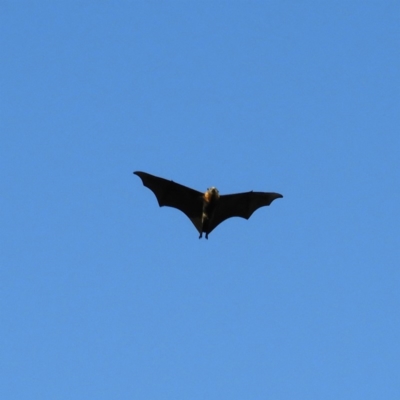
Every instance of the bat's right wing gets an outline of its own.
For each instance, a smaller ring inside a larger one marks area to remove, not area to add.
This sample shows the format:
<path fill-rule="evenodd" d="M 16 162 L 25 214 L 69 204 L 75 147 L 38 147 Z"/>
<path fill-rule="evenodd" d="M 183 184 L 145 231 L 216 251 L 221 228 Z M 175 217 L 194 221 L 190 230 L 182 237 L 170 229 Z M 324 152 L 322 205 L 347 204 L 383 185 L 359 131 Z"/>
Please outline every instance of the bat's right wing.
<path fill-rule="evenodd" d="M 240 193 L 220 196 L 219 203 L 214 215 L 210 223 L 210 232 L 218 226 L 222 222 L 227 219 L 233 217 L 241 217 L 247 219 L 259 208 L 265 206 L 269 206 L 273 200 L 284 197 L 281 194 L 272 192 L 255 192 L 251 191 L 251 192 Z"/>
<path fill-rule="evenodd" d="M 203 202 L 203 194 L 195 190 L 166 179 L 162 178 L 144 172 L 136 171 L 134 173 L 142 179 L 143 185 L 153 191 L 156 197 L 160 207 L 167 206 L 175 208 L 183 212 L 192 222 L 200 234 L 201 230 L 201 221 Z"/>

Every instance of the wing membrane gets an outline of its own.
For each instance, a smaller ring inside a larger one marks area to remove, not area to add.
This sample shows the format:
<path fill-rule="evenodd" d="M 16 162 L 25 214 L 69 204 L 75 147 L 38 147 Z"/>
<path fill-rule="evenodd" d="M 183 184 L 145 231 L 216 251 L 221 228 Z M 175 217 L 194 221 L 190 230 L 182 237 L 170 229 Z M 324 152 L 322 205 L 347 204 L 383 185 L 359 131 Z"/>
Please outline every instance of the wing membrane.
<path fill-rule="evenodd" d="M 165 206 L 175 208 L 183 212 L 192 222 L 198 231 L 201 232 L 202 199 L 203 194 L 195 190 L 169 180 L 162 178 L 140 171 L 133 172 L 142 179 L 143 185 L 151 190 L 155 195 L 160 207 Z"/>
<path fill-rule="evenodd" d="M 259 208 L 265 206 L 269 206 L 273 200 L 284 197 L 281 194 L 272 192 L 255 192 L 251 191 L 251 192 L 240 193 L 220 196 L 218 207 L 215 211 L 213 218 L 210 222 L 210 233 L 214 228 L 227 219 L 233 217 L 241 217 L 247 219 Z"/>

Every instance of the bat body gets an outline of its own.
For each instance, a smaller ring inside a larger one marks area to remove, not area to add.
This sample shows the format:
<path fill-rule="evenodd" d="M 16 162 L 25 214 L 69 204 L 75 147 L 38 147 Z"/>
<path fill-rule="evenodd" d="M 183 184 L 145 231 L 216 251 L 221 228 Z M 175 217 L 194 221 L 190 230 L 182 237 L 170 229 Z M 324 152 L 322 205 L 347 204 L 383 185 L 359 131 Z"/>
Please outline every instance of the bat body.
<path fill-rule="evenodd" d="M 224 195 L 220 195 L 218 191 L 215 187 L 211 187 L 204 193 L 195 190 L 166 179 L 162 178 L 143 172 L 135 171 L 134 173 L 142 179 L 143 185 L 149 188 L 155 195 L 158 201 L 160 207 L 165 206 L 176 208 L 183 212 L 192 222 L 200 234 L 199 239 L 205 233 L 206 240 L 212 230 L 225 220 L 232 217 L 241 217 L 247 219 L 259 208 L 265 206 L 269 206 L 273 200 L 284 197 L 280 194 L 271 192 L 249 192 Z"/>

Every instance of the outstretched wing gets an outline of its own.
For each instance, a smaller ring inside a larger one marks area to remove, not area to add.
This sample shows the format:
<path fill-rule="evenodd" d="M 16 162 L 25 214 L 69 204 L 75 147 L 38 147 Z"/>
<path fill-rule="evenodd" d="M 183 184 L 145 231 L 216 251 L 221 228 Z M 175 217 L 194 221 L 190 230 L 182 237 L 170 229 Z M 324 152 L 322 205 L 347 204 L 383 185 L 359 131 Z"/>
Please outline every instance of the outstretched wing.
<path fill-rule="evenodd" d="M 167 206 L 175 208 L 183 212 L 193 223 L 198 231 L 201 232 L 201 220 L 203 200 L 202 199 L 203 194 L 202 193 L 169 180 L 151 175 L 144 172 L 137 171 L 133 172 L 142 179 L 143 185 L 153 191 L 158 201 L 160 207 Z"/>
<path fill-rule="evenodd" d="M 247 219 L 259 208 L 265 206 L 269 206 L 273 200 L 284 197 L 280 194 L 271 192 L 254 192 L 249 192 L 234 194 L 220 196 L 219 202 L 212 219 L 209 224 L 210 232 L 218 226 L 222 222 L 227 219 L 233 217 L 241 217 Z"/>

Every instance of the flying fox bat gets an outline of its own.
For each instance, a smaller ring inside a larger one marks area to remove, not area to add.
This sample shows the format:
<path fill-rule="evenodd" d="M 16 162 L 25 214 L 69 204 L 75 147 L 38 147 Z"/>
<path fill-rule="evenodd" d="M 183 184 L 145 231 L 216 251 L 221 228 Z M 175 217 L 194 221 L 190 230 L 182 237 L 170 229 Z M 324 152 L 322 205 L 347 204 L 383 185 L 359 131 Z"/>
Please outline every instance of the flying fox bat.
<path fill-rule="evenodd" d="M 220 195 L 218 190 L 214 187 L 209 188 L 205 193 L 202 193 L 169 180 L 162 178 L 143 172 L 135 171 L 134 173 L 142 179 L 143 185 L 149 188 L 155 195 L 158 201 L 160 207 L 165 206 L 176 208 L 184 213 L 192 222 L 200 234 L 199 239 L 205 233 L 206 240 L 213 229 L 225 220 L 231 217 L 241 217 L 247 219 L 259 208 L 265 206 L 269 206 L 273 200 L 284 197 L 280 194 L 271 192 L 249 192 L 224 195 Z"/>

